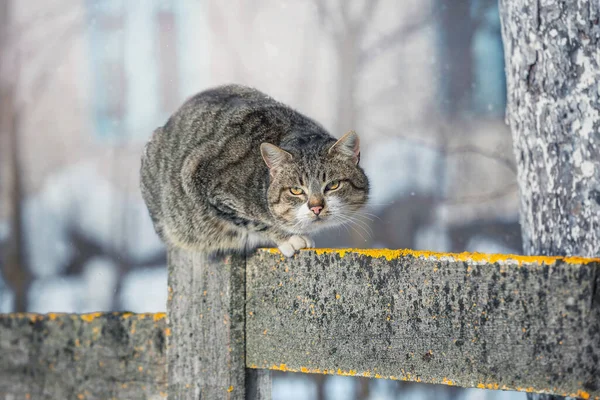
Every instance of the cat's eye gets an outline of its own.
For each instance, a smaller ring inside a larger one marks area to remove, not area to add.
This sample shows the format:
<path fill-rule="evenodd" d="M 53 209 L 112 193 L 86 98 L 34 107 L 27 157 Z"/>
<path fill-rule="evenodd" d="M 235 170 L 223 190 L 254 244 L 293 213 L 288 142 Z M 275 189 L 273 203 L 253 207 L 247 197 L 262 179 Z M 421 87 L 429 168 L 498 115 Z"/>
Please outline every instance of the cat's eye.
<path fill-rule="evenodd" d="M 297 196 L 300 195 L 302 195 L 304 193 L 303 189 L 302 189 L 298 187 L 294 187 L 290 188 L 290 193 Z"/>
<path fill-rule="evenodd" d="M 327 191 L 330 191 L 338 189 L 340 186 L 340 181 L 336 180 L 331 182 L 326 186 L 325 190 Z"/>

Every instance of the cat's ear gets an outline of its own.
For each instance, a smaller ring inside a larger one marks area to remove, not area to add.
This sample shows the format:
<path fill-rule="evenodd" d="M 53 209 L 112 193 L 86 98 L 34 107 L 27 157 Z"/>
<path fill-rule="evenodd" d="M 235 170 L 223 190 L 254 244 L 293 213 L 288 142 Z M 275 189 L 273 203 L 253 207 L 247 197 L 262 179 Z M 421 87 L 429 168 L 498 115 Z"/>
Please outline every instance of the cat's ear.
<path fill-rule="evenodd" d="M 260 147 L 262 156 L 267 166 L 270 170 L 271 174 L 286 161 L 290 161 L 292 159 L 292 155 L 284 150 L 272 144 L 268 143 L 262 143 Z"/>
<path fill-rule="evenodd" d="M 342 136 L 328 151 L 329 154 L 338 154 L 347 157 L 351 157 L 356 165 L 359 163 L 360 157 L 360 141 L 358 136 L 355 131 L 350 131 Z"/>

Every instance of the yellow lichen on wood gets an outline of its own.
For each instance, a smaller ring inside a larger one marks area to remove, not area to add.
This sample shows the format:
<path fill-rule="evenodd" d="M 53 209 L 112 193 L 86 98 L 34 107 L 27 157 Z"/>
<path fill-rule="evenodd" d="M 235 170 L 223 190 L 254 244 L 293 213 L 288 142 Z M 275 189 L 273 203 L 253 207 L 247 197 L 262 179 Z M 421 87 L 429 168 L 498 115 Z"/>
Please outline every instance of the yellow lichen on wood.
<path fill-rule="evenodd" d="M 103 314 L 104 313 L 96 312 L 94 313 L 82 314 L 79 316 L 83 321 L 90 322 L 94 321 L 97 318 L 102 316 Z"/>
<path fill-rule="evenodd" d="M 571 397 L 578 397 L 583 399 L 586 400 L 590 399 L 590 395 L 588 392 L 580 390 L 578 390 L 578 391 L 575 395 L 571 395 Z M 598 397 L 595 398 L 598 399 Z"/>
<path fill-rule="evenodd" d="M 440 260 L 449 260 L 470 262 L 477 263 L 513 263 L 520 265 L 527 263 L 533 263 L 550 265 L 560 261 L 564 262 L 568 264 L 582 265 L 600 261 L 599 258 L 570 257 L 530 256 L 525 256 L 509 254 L 497 254 L 475 253 L 464 252 L 462 253 L 445 253 L 429 251 L 420 251 L 405 249 L 392 250 L 390 249 L 356 249 L 352 248 L 342 249 L 321 248 L 321 249 L 300 250 L 303 252 L 314 252 L 318 255 L 327 255 L 336 254 L 343 258 L 348 254 L 355 254 L 367 256 L 375 258 L 384 258 L 389 261 L 406 256 L 412 256 L 416 258 L 420 258 Z M 270 253 L 279 253 L 279 250 L 270 248 L 261 250 Z"/>
<path fill-rule="evenodd" d="M 158 313 L 153 314 L 153 319 L 154 321 L 158 321 L 166 318 L 166 313 L 162 312 Z"/>

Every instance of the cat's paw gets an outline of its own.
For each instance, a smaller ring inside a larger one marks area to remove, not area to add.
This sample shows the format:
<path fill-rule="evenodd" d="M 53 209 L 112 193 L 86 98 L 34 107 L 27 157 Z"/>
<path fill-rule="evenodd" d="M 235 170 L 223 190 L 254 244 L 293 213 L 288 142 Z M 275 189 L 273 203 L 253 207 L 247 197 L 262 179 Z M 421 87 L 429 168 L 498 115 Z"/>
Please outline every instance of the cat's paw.
<path fill-rule="evenodd" d="M 298 236 L 296 235 L 291 237 L 284 242 L 279 244 L 278 248 L 283 255 L 287 257 L 291 257 L 295 254 L 297 250 L 314 247 L 314 242 L 309 237 L 303 236 Z"/>
<path fill-rule="evenodd" d="M 295 253 L 296 250 L 293 248 L 292 244 L 286 241 L 278 246 L 279 251 L 286 257 L 292 257 Z"/>
<path fill-rule="evenodd" d="M 302 237 L 304 240 L 306 245 L 305 248 L 314 248 L 315 246 L 315 242 L 310 237 L 306 236 L 302 236 Z"/>

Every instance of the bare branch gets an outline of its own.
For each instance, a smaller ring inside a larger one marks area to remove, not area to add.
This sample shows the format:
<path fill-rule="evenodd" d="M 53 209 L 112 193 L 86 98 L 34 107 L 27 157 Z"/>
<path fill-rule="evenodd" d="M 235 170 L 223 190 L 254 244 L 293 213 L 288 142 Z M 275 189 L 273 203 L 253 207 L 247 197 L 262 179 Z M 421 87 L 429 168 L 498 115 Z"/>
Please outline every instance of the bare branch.
<path fill-rule="evenodd" d="M 55 3 L 53 7 L 30 17 L 25 21 L 15 25 L 8 25 L 8 39 L 12 42 L 18 42 L 24 39 L 27 34 L 34 30 L 45 26 L 76 11 L 78 11 L 76 7 L 69 7 L 67 4 Z"/>
<path fill-rule="evenodd" d="M 413 22 L 399 26 L 379 39 L 368 48 L 360 52 L 358 59 L 358 68 L 363 68 L 380 53 L 391 49 L 406 40 L 407 38 L 423 29 L 435 20 L 435 13 L 428 13 L 425 17 L 420 18 Z"/>
<path fill-rule="evenodd" d="M 362 16 L 361 21 L 363 21 L 366 23 L 370 22 L 371 19 L 375 11 L 378 7 L 380 2 L 380 0 L 365 0 L 365 5 L 363 10 L 361 14 Z"/>
<path fill-rule="evenodd" d="M 335 40 L 339 40 L 343 34 L 340 32 L 343 32 L 342 27 L 341 29 L 340 24 L 335 22 L 333 15 L 327 8 L 324 3 L 324 0 L 312 0 L 315 5 L 319 22 L 322 28 L 327 30 L 333 34 Z"/>
<path fill-rule="evenodd" d="M 517 191 L 518 187 L 517 182 L 512 182 L 505 185 L 500 188 L 486 193 L 470 195 L 466 196 L 443 198 L 440 200 L 446 205 L 451 205 L 471 203 L 480 203 L 497 200 L 501 198 L 505 197 Z"/>
<path fill-rule="evenodd" d="M 471 145 L 465 145 L 449 149 L 447 153 L 449 154 L 456 154 L 469 153 L 476 154 L 493 160 L 503 165 L 516 174 L 517 172 L 516 167 L 512 159 L 508 158 L 497 152 L 484 149 Z"/>
<path fill-rule="evenodd" d="M 513 160 L 495 151 L 485 149 L 472 145 L 463 145 L 449 148 L 423 139 L 400 134 L 393 132 L 393 136 L 414 144 L 437 151 L 441 154 L 448 156 L 469 153 L 478 155 L 500 163 L 511 171 L 516 174 L 517 170 Z M 387 134 L 391 133 L 389 129 L 381 127 L 378 127 L 373 130 Z"/>
<path fill-rule="evenodd" d="M 466 153 L 473 153 L 490 159 L 500 163 L 508 168 L 516 174 L 516 169 L 511 160 L 495 152 L 469 145 L 462 146 L 448 149 L 447 147 L 421 139 L 400 134 L 394 133 L 394 137 L 400 138 L 410 143 L 430 149 L 438 152 L 443 156 L 448 157 L 455 154 Z M 447 204 L 475 203 L 495 200 L 506 196 L 514 192 L 518 188 L 516 181 L 505 185 L 502 187 L 486 193 L 449 198 L 440 198 L 441 202 Z M 384 133 L 389 131 L 389 129 L 381 128 L 375 129 Z"/>
<path fill-rule="evenodd" d="M 430 141 L 425 140 L 421 138 L 408 136 L 409 135 L 404 135 L 395 131 L 393 132 L 388 128 L 383 127 L 372 127 L 371 129 L 376 132 L 379 132 L 385 135 L 388 135 L 395 138 L 399 138 L 409 143 L 410 143 L 427 148 L 440 152 L 443 148 L 437 144 Z"/>
<path fill-rule="evenodd" d="M 349 7 L 350 2 L 349 2 L 345 0 L 338 0 L 338 6 L 339 10 L 338 14 L 341 16 L 341 21 L 344 28 L 345 29 L 347 29 L 352 23 L 350 16 L 350 12 Z"/>
<path fill-rule="evenodd" d="M 40 93 L 45 90 L 49 82 L 49 77 L 56 72 L 56 70 L 60 64 L 65 58 L 64 56 L 68 53 L 75 41 L 73 39 L 82 29 L 84 26 L 84 22 L 81 22 L 70 25 L 58 38 L 58 39 L 51 48 L 47 51 L 46 56 L 41 64 L 38 74 L 34 78 L 31 88 L 31 93 Z M 62 47 L 61 52 L 57 54 L 57 48 L 59 48 Z"/>
<path fill-rule="evenodd" d="M 386 101 L 390 96 L 397 96 L 399 87 L 401 86 L 401 81 L 396 82 L 392 83 L 388 86 L 384 87 L 373 95 L 369 96 L 369 98 L 358 105 L 359 108 L 364 108 L 368 107 L 379 106 L 382 101 Z"/>
<path fill-rule="evenodd" d="M 349 1 L 342 0 L 341 3 L 342 15 L 344 19 L 344 32 L 355 32 L 356 36 L 360 36 L 367 26 L 371 23 L 372 17 L 380 2 L 380 0 L 365 0 L 364 6 L 356 19 L 352 20 L 349 15 Z"/>

